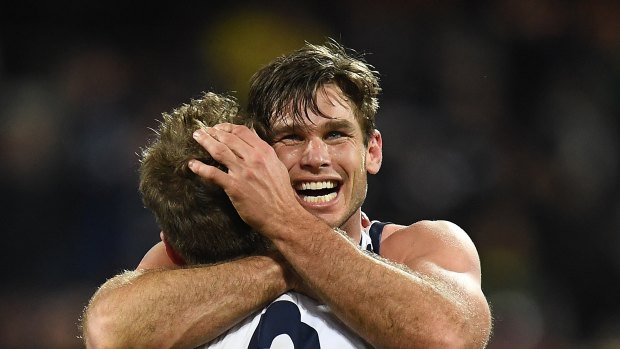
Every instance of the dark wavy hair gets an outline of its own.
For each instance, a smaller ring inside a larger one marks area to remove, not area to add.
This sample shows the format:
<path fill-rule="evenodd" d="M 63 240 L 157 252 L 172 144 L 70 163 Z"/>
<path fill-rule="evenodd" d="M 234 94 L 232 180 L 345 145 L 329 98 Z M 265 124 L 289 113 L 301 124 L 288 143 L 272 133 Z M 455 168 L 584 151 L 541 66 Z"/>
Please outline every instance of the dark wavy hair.
<path fill-rule="evenodd" d="M 213 263 L 249 255 L 263 254 L 271 248 L 271 243 L 253 230 L 241 219 L 224 191 L 216 184 L 205 181 L 191 171 L 187 166 L 189 159 L 197 159 L 226 171 L 226 168 L 214 160 L 192 137 L 193 132 L 200 127 L 211 126 L 221 122 L 242 123 L 250 122 L 238 116 L 239 106 L 234 98 L 205 92 L 200 99 L 192 99 L 189 104 L 184 104 L 168 113 L 164 113 L 156 133 L 156 138 L 141 152 L 139 189 L 144 203 L 154 214 L 158 223 L 172 246 L 189 264 Z M 265 136 L 259 126 L 256 131 Z"/>
<path fill-rule="evenodd" d="M 251 79 L 247 110 L 249 116 L 264 127 L 269 130 L 273 124 L 290 115 L 295 127 L 304 127 L 308 109 L 317 114 L 328 117 L 321 113 L 317 105 L 316 96 L 317 91 L 326 84 L 333 83 L 338 86 L 349 100 L 355 116 L 361 126 L 366 146 L 369 137 L 375 128 L 375 118 L 378 107 L 378 96 L 381 91 L 378 73 L 367 63 L 362 55 L 341 45 L 331 38 L 323 45 L 315 45 L 307 43 L 302 48 L 277 58 L 254 74 Z"/>

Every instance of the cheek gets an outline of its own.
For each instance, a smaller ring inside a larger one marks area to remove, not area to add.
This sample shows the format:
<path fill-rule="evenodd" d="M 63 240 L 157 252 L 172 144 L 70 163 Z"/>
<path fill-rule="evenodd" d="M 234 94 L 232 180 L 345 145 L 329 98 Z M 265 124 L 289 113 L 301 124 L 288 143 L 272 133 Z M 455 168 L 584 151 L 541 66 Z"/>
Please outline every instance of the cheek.
<path fill-rule="evenodd" d="M 338 164 L 345 170 L 353 175 L 359 175 L 360 172 L 365 174 L 364 157 L 364 153 L 357 150 L 347 149 L 341 149 L 341 151 L 336 151 L 332 153 L 332 158 L 333 162 Z"/>
<path fill-rule="evenodd" d="M 285 166 L 288 169 L 292 168 L 298 160 L 301 153 L 300 149 L 288 147 L 281 147 L 274 148 L 274 149 L 279 159 Z"/>

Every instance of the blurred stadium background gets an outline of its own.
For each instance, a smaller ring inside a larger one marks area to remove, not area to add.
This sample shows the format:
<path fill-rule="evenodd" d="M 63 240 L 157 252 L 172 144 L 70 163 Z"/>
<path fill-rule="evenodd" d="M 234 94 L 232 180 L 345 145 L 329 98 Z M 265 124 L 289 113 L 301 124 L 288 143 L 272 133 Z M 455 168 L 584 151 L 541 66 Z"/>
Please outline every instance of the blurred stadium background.
<path fill-rule="evenodd" d="M 0 290 L 0 348 L 79 348 L 77 317 L 97 286 L 121 270 L 134 268 L 146 250 L 158 240 L 158 229 L 150 213 L 142 207 L 137 190 L 138 154 L 160 115 L 206 90 L 234 93 L 243 104 L 249 76 L 264 63 L 307 42 L 322 43 L 328 35 L 363 53 L 382 75 L 383 92 L 377 125 L 384 135 L 385 161 L 380 175 L 371 178 L 365 211 L 373 218 L 407 224 L 420 219 L 449 219 L 461 225 L 477 244 L 483 262 L 483 288 L 494 308 L 495 330 L 489 349 L 595 348 L 604 349 L 620 348 L 620 189 L 618 180 L 620 136 L 620 2 L 609 0 L 387 1 L 348 0 L 304 3 L 238 1 L 232 4 L 189 1 L 163 5 L 98 2 L 23 2 L 0 5 L 0 184 L 2 208 L 2 280 Z"/>

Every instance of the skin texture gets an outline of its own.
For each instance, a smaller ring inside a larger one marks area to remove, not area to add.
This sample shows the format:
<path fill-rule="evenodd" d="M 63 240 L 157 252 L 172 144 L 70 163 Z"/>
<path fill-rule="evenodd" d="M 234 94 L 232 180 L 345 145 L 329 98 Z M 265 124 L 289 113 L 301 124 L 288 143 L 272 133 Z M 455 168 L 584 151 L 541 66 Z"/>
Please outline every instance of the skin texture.
<path fill-rule="evenodd" d="M 380 167 L 382 156 L 381 152 L 382 140 L 380 133 L 376 130 L 370 138 L 368 148 L 364 145 L 361 129 L 353 116 L 350 108 L 337 87 L 330 85 L 319 93 L 319 106 L 323 112 L 334 119 L 329 119 L 313 114 L 309 115 L 312 124 L 308 130 L 294 130 L 290 124 L 281 123 L 273 125 L 275 142 L 272 146 L 277 156 L 284 164 L 288 172 L 292 186 L 296 188 L 303 182 L 335 180 L 341 185 L 336 199 L 323 203 L 310 203 L 296 195 L 298 203 L 309 212 L 326 222 L 329 226 L 340 227 L 349 232 L 354 241 L 359 241 L 361 212 L 360 208 L 366 196 L 367 184 L 367 173 L 376 174 Z"/>
<path fill-rule="evenodd" d="M 423 347 L 483 347 L 488 339 L 490 319 L 488 306 L 480 287 L 480 265 L 474 245 L 466 234 L 454 224 L 446 222 L 423 222 L 409 226 L 395 226 L 384 238 L 383 257 L 401 265 L 396 265 L 374 258 L 360 251 L 352 241 L 358 241 L 360 232 L 361 205 L 366 195 L 366 173 L 375 173 L 380 169 L 382 140 L 378 132 L 373 133 L 368 145 L 364 147 L 362 134 L 351 109 L 337 87 L 328 84 L 317 94 L 319 108 L 328 118 L 309 112 L 308 128 L 293 129 L 287 125 L 274 125 L 276 137 L 272 152 L 246 127 L 227 124 L 196 132 L 195 137 L 216 159 L 228 167 L 228 173 L 194 160 L 189 166 L 195 173 L 222 186 L 245 221 L 273 241 L 277 248 L 309 287 L 349 326 L 378 348 Z M 307 202 L 292 188 L 298 188 L 300 182 L 329 181 L 339 182 L 337 197 L 328 202 L 316 203 Z M 329 226 L 341 226 L 352 240 L 333 231 Z"/>
<path fill-rule="evenodd" d="M 421 221 L 408 226 L 387 225 L 383 233 L 380 257 L 361 251 L 357 245 L 361 231 L 362 212 L 360 208 L 366 193 L 366 173 L 377 173 L 381 165 L 382 138 L 378 131 L 374 132 L 366 145 L 349 103 L 335 85 L 325 85 L 317 94 L 318 107 L 327 118 L 309 111 L 308 129 L 290 128 L 285 122 L 274 126 L 276 138 L 273 147 L 263 141 L 251 130 L 243 126 L 226 124 L 196 131 L 194 137 L 213 157 L 228 168 L 228 173 L 195 160 L 190 162 L 190 169 L 205 179 L 223 187 L 242 218 L 257 231 L 272 240 L 278 251 L 278 258 L 254 257 L 212 266 L 187 269 L 154 270 L 132 277 L 130 282 L 120 283 L 114 278 L 96 294 L 87 310 L 86 341 L 92 347 L 167 347 L 190 348 L 210 340 L 280 294 L 291 289 L 312 295 L 328 305 L 336 316 L 376 348 L 483 348 L 488 340 L 491 323 L 489 308 L 481 288 L 479 257 L 473 244 L 465 232 L 453 223 L 442 221 Z M 299 190 L 300 183 L 332 181 L 338 184 L 336 197 L 326 202 L 307 202 Z M 140 267 L 166 266 L 165 250 L 160 244 L 147 254 Z M 346 230 L 347 236 L 334 231 L 333 225 Z M 111 310 L 112 306 L 122 301 L 122 309 Z"/>
<path fill-rule="evenodd" d="M 201 267 L 147 270 L 139 268 L 135 271 L 124 272 L 103 284 L 95 294 L 86 310 L 83 322 L 84 340 L 87 348 L 194 348 L 213 339 L 255 311 L 262 308 L 272 300 L 293 287 L 287 284 L 286 270 L 276 257 L 256 256 L 231 262 Z M 165 246 L 159 243 L 145 257 L 143 265 L 154 264 L 166 258 Z"/>

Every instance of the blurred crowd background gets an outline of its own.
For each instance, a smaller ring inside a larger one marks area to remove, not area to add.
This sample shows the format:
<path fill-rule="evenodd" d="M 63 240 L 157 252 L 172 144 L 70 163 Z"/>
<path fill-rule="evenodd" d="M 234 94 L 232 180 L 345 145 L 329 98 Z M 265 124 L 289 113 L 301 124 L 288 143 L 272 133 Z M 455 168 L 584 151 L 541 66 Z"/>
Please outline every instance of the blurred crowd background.
<path fill-rule="evenodd" d="M 620 199 L 620 2 L 611 0 L 385 1 L 353 0 L 325 2 L 255 2 L 242 0 L 234 3 L 172 2 L 163 5 L 97 2 L 21 2 L 0 7 L 0 163 L 1 225 L 0 348 L 80 348 L 77 325 L 80 312 L 98 285 L 121 270 L 134 268 L 148 248 L 158 241 L 158 229 L 150 212 L 143 208 L 137 189 L 138 156 L 162 114 L 207 90 L 233 94 L 244 104 L 249 76 L 274 57 L 302 46 L 304 42 L 321 43 L 329 36 L 364 54 L 381 74 L 383 90 L 377 122 L 384 139 L 384 164 L 381 172 L 370 179 L 368 199 L 363 209 L 371 218 L 402 223 L 426 219 L 450 219 L 466 229 L 478 247 L 483 266 L 483 288 L 492 305 L 496 323 L 490 349 L 595 348 L 620 349 Z"/>

